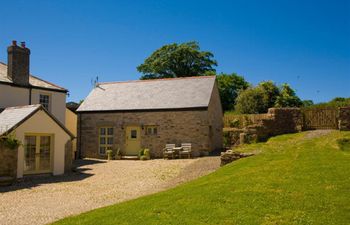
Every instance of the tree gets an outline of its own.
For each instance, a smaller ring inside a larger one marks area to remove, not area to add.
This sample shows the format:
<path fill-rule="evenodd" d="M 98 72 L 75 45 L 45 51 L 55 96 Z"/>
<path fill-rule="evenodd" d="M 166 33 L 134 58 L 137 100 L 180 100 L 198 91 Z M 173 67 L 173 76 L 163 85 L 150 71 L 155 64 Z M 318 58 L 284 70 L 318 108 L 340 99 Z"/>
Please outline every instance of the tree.
<path fill-rule="evenodd" d="M 236 99 L 240 91 L 247 89 L 249 87 L 249 83 L 245 81 L 243 77 L 238 75 L 234 73 L 230 74 L 226 74 L 222 73 L 222 74 L 217 75 L 216 80 L 217 78 L 218 85 L 222 106 L 224 111 L 233 110 L 235 105 Z"/>
<path fill-rule="evenodd" d="M 144 74 L 140 79 L 146 79 L 169 78 L 179 77 L 198 76 L 205 75 L 209 71 L 215 72 L 214 66 L 217 66 L 217 62 L 212 58 L 214 57 L 212 53 L 207 51 L 200 51 L 200 48 L 197 42 L 186 42 L 188 43 L 177 44 L 177 43 L 166 45 L 160 48 L 154 52 L 145 60 L 143 64 L 139 65 L 137 68 L 138 71 Z"/>
<path fill-rule="evenodd" d="M 311 100 L 303 100 L 302 102 L 302 106 L 305 107 L 309 107 L 314 105 L 314 102 Z"/>
<path fill-rule="evenodd" d="M 261 89 L 265 92 L 264 97 L 266 98 L 265 100 L 267 104 L 267 108 L 270 108 L 275 106 L 275 103 L 277 98 L 280 94 L 280 91 L 277 85 L 272 81 L 263 81 L 258 84 L 258 87 L 263 88 Z"/>
<path fill-rule="evenodd" d="M 266 112 L 268 108 L 268 103 L 266 100 L 266 92 L 260 87 L 256 87 L 252 88 L 249 88 L 241 92 L 240 93 L 237 98 L 235 108 L 239 113 L 244 114 L 251 114 L 266 113 Z"/>
<path fill-rule="evenodd" d="M 302 102 L 298 96 L 296 96 L 295 91 L 286 83 L 282 85 L 280 91 L 280 96 L 277 97 L 275 104 L 276 107 L 298 107 L 302 106 L 303 103 Z"/>

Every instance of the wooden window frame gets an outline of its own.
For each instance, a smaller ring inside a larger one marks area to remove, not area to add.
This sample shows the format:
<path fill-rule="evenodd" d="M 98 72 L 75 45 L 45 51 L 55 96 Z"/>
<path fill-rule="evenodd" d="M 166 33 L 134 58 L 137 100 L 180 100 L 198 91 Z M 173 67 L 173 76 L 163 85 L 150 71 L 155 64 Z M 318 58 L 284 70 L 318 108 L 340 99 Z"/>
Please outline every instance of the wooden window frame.
<path fill-rule="evenodd" d="M 103 126 L 98 128 L 98 141 L 99 145 L 98 150 L 99 155 L 106 155 L 106 151 L 108 150 L 112 150 L 113 149 L 114 141 L 114 127 L 110 126 Z M 112 142 L 110 145 L 108 142 L 108 138 L 112 138 Z M 105 134 L 101 134 L 101 129 L 105 129 Z M 108 129 L 112 129 L 112 134 L 108 134 Z M 101 144 L 101 138 L 105 139 L 103 144 Z M 105 148 L 104 153 L 101 152 L 101 148 Z"/>
<path fill-rule="evenodd" d="M 51 94 L 47 93 L 39 93 L 39 102 L 47 111 L 51 112 L 51 103 L 52 99 Z M 46 102 L 42 103 L 42 95 L 44 98 L 44 96 L 46 97 L 47 95 L 47 101 L 49 102 L 45 103 Z"/>
<path fill-rule="evenodd" d="M 154 136 L 158 135 L 158 126 L 154 125 L 146 125 L 145 128 L 145 134 L 149 136 Z M 149 129 L 151 129 L 151 132 L 149 132 Z"/>

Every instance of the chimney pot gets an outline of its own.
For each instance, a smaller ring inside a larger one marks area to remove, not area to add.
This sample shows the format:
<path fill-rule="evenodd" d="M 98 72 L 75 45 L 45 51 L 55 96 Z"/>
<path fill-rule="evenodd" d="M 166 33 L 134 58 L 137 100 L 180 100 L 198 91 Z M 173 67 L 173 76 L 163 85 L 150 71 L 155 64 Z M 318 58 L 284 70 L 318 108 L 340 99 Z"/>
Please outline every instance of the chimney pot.
<path fill-rule="evenodd" d="M 12 43 L 13 46 L 17 46 L 17 41 L 15 40 L 13 40 Z"/>
<path fill-rule="evenodd" d="M 21 47 L 24 48 L 26 47 L 26 45 L 24 41 L 22 42 L 21 43 Z"/>

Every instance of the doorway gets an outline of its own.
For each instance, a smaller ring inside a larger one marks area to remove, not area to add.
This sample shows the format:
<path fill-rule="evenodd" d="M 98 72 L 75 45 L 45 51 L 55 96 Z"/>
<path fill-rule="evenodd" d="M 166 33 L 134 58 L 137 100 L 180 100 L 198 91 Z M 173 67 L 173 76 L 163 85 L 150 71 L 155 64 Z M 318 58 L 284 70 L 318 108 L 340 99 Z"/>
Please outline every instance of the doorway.
<path fill-rule="evenodd" d="M 141 128 L 138 126 L 127 126 L 126 129 L 126 138 L 125 147 L 126 155 L 138 155 L 139 152 L 141 148 Z"/>
<path fill-rule="evenodd" d="M 53 135 L 43 134 L 34 134 L 32 135 L 26 135 L 24 143 L 24 174 L 48 173 L 52 172 L 52 157 Z"/>

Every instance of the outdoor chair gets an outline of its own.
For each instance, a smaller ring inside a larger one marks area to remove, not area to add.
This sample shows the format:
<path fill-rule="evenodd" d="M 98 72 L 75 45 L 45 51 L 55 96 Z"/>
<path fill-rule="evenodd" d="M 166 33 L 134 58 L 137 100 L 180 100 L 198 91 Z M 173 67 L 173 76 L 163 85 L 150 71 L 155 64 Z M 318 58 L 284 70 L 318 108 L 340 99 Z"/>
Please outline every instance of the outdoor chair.
<path fill-rule="evenodd" d="M 163 150 L 163 157 L 164 159 L 167 158 L 169 159 L 170 156 L 173 160 L 175 157 L 175 153 L 176 153 L 174 149 L 175 148 L 175 144 L 166 144 L 165 148 Z"/>
<path fill-rule="evenodd" d="M 181 150 L 179 152 L 179 157 L 180 159 L 182 155 L 187 155 L 188 158 L 191 158 L 192 153 L 191 148 L 191 143 L 182 143 L 181 146 Z"/>

